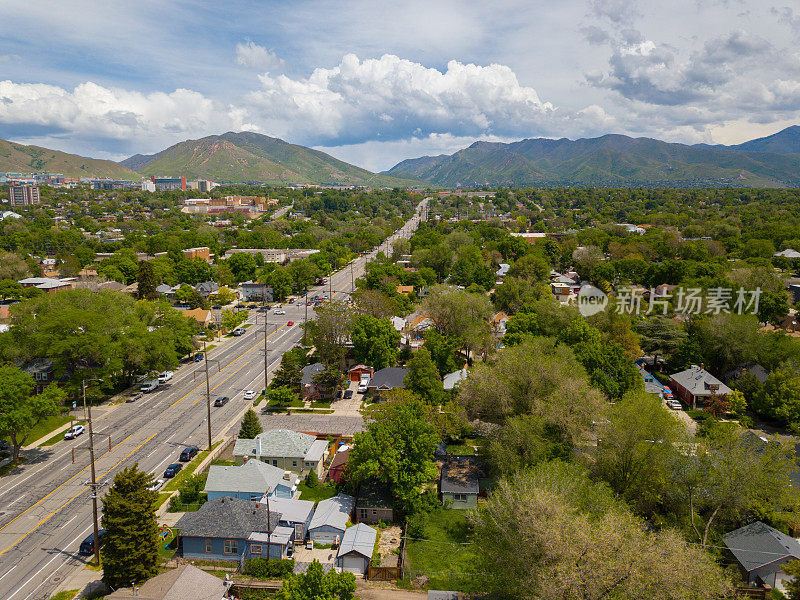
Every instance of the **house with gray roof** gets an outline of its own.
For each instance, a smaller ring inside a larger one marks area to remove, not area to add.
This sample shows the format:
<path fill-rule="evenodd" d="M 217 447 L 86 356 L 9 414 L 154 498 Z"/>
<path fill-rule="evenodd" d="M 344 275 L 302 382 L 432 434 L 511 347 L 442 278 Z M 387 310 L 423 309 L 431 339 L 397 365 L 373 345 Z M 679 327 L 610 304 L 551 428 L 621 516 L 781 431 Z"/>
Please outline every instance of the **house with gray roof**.
<path fill-rule="evenodd" d="M 328 442 L 324 440 L 317 440 L 315 436 L 284 429 L 274 429 L 258 434 L 255 439 L 238 439 L 235 444 L 233 454 L 237 464 L 242 464 L 248 460 L 254 459 L 268 463 L 285 471 L 289 471 L 301 475 L 306 475 L 313 470 L 321 478 L 324 461 L 328 454 Z"/>
<path fill-rule="evenodd" d="M 360 484 L 358 491 L 358 495 L 355 506 L 355 513 L 357 521 L 361 523 L 375 524 L 381 522 L 390 524 L 393 520 L 393 498 L 390 486 L 375 479 L 369 479 Z"/>
<path fill-rule="evenodd" d="M 739 563 L 744 580 L 750 585 L 760 585 L 767 584 L 781 591 L 785 591 L 785 584 L 793 578 L 783 571 L 783 566 L 789 562 L 800 559 L 800 542 L 759 521 L 757 521 L 722 536 L 723 542 Z"/>
<path fill-rule="evenodd" d="M 712 396 L 724 396 L 731 392 L 731 389 L 700 366 L 692 365 L 689 369 L 670 375 L 670 388 L 689 406 L 696 408 L 698 403 L 706 404 Z"/>
<path fill-rule="evenodd" d="M 443 378 L 443 386 L 445 390 L 451 390 L 455 388 L 460 383 L 468 378 L 470 371 L 465 367 L 460 370 L 456 371 L 446 374 Z"/>
<path fill-rule="evenodd" d="M 243 559 L 266 556 L 268 552 L 270 558 L 284 558 L 294 533 L 293 529 L 279 526 L 280 514 L 272 510 L 267 511 L 266 506 L 257 502 L 224 496 L 209 501 L 202 505 L 198 511 L 185 513 L 176 524 L 176 528 L 180 530 L 179 541 L 184 558 L 239 561 Z"/>
<path fill-rule="evenodd" d="M 320 362 L 304 366 L 301 371 L 301 380 L 300 384 L 302 397 L 306 398 L 317 395 L 318 391 L 317 385 L 314 382 L 314 377 L 325 370 L 325 365 Z"/>
<path fill-rule="evenodd" d="M 347 529 L 341 541 L 336 558 L 336 566 L 347 572 L 353 573 L 357 575 L 365 575 L 369 566 L 377 537 L 377 530 L 363 523 L 360 523 Z"/>
<path fill-rule="evenodd" d="M 387 367 L 376 371 L 368 385 L 368 391 L 375 396 L 379 397 L 381 393 L 397 388 L 403 388 L 405 377 L 409 369 L 402 367 Z"/>
<path fill-rule="evenodd" d="M 226 597 L 227 589 L 223 580 L 192 565 L 184 564 L 153 577 L 137 588 L 120 588 L 104 597 L 108 600 L 222 600 Z"/>
<path fill-rule="evenodd" d="M 269 506 L 270 510 L 280 513 L 279 525 L 294 529 L 293 541 L 304 541 L 311 521 L 314 510 L 314 502 L 306 500 L 279 498 L 270 497 L 269 499 L 263 498 L 260 503 L 265 504 L 269 501 Z"/>
<path fill-rule="evenodd" d="M 337 539 L 342 539 L 355 504 L 355 497 L 340 493 L 336 496 L 319 502 L 316 507 L 315 511 L 309 526 L 309 536 L 315 543 L 332 544 Z"/>
<path fill-rule="evenodd" d="M 778 257 L 782 257 L 790 259 L 796 259 L 800 258 L 800 252 L 794 249 L 789 248 L 779 252 L 775 252 L 773 256 Z"/>
<path fill-rule="evenodd" d="M 209 470 L 204 492 L 208 494 L 209 501 L 224 496 L 253 501 L 259 501 L 266 495 L 277 498 L 294 498 L 299 482 L 299 477 L 293 473 L 267 463 L 256 460 L 251 460 L 241 465 L 233 466 L 226 466 L 212 465 Z"/>
<path fill-rule="evenodd" d="M 477 500 L 480 490 L 479 479 L 481 472 L 475 462 L 474 458 L 470 456 L 453 456 L 443 465 L 441 473 L 440 489 L 442 500 L 442 504 L 451 508 L 465 510 L 477 507 Z"/>

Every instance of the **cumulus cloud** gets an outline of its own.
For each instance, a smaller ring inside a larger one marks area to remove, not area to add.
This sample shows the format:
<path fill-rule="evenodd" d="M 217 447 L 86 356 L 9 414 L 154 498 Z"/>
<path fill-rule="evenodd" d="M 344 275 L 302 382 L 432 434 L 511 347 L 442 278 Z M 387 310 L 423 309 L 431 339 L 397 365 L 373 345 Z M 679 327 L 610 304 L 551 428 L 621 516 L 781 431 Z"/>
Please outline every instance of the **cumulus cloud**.
<path fill-rule="evenodd" d="M 239 43 L 236 47 L 236 62 L 240 65 L 253 70 L 261 72 L 282 70 L 284 67 L 284 61 L 278 57 L 275 53 L 262 46 L 248 40 L 246 43 Z"/>
<path fill-rule="evenodd" d="M 159 92 L 148 94 L 117 89 L 109 89 L 91 82 L 82 83 L 70 91 L 57 86 L 42 84 L 22 84 L 0 80 L 0 132 L 5 127 L 25 125 L 45 136 L 54 133 L 66 133 L 78 139 L 108 140 L 110 146 L 124 147 L 132 143 L 144 151 L 161 149 L 164 145 L 194 136 L 206 135 L 211 132 L 233 129 L 254 129 L 254 125 L 247 123 L 243 110 L 223 105 L 191 90 L 179 89 L 169 93 Z"/>
<path fill-rule="evenodd" d="M 419 63 L 386 54 L 377 59 L 360 60 L 355 54 L 347 54 L 335 68 L 316 68 L 308 78 L 293 79 L 285 75 L 273 76 L 267 73 L 259 76 L 263 88 L 246 95 L 245 102 L 254 114 L 289 135 L 306 139 L 316 136 L 324 144 L 327 140 L 350 144 L 372 139 L 393 140 L 444 132 L 457 136 L 486 134 L 500 136 L 530 134 L 546 126 L 555 113 L 554 105 L 542 101 L 534 89 L 520 84 L 514 72 L 507 66 L 496 64 L 486 66 L 450 61 L 444 71 L 426 67 Z"/>

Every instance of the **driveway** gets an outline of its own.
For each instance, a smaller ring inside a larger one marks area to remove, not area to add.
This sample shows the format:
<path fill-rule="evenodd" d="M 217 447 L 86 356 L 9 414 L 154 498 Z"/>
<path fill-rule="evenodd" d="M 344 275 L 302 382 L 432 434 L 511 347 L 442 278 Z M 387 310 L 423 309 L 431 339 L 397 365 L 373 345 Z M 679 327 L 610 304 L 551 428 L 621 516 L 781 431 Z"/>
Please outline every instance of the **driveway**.
<path fill-rule="evenodd" d="M 358 387 L 358 382 L 350 382 L 348 389 L 353 391 L 353 397 L 349 399 L 343 399 L 337 400 L 331 405 L 334 411 L 333 416 L 361 417 L 359 410 L 363 400 L 363 394 L 358 394 L 356 391 Z"/>
<path fill-rule="evenodd" d="M 304 546 L 295 548 L 294 558 L 297 563 L 311 564 L 313 560 L 317 560 L 324 565 L 331 565 L 334 563 L 337 551 L 331 548 L 324 548 L 318 549 L 316 548 L 309 550 Z"/>

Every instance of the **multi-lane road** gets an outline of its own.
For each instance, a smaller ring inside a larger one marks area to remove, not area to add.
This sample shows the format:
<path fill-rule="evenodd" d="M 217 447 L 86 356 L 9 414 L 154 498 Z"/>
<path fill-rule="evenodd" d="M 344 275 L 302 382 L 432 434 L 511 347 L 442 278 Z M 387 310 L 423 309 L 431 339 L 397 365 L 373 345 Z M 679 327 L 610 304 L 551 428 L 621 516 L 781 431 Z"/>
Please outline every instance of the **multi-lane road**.
<path fill-rule="evenodd" d="M 29 451 L 27 463 L 16 472 L 0 478 L 0 597 L 4 600 L 46 600 L 75 570 L 84 566 L 87 559 L 77 554 L 79 544 L 92 530 L 89 460 L 85 435 L 73 441 L 61 441 L 52 446 Z M 99 407 L 93 410 L 93 426 L 95 434 L 95 463 L 98 482 L 110 483 L 117 472 L 135 463 L 142 469 L 160 475 L 169 463 L 176 462 L 181 449 L 188 445 L 207 446 L 206 393 L 204 364 L 192 362 L 179 367 L 170 383 L 136 402 Z M 226 406 L 212 409 L 212 438 L 216 441 L 237 430 L 240 419 L 251 403 L 243 400 L 244 391 L 264 388 L 264 323 L 267 318 L 269 374 L 279 365 L 280 357 L 301 339 L 306 305 L 285 304 L 285 314 L 251 312 L 245 335 L 231 338 L 208 353 L 212 401 L 218 395 L 230 396 L 231 400 Z M 375 257 L 373 252 L 359 258 L 332 276 L 328 284 L 309 290 L 309 295 L 320 295 L 332 289 L 334 299 L 345 297 L 352 290 L 351 282 L 363 274 L 366 262 Z M 387 241 L 409 236 L 417 226 L 427 203 L 425 199 L 410 220 Z M 313 308 L 308 306 L 308 317 L 313 319 Z"/>

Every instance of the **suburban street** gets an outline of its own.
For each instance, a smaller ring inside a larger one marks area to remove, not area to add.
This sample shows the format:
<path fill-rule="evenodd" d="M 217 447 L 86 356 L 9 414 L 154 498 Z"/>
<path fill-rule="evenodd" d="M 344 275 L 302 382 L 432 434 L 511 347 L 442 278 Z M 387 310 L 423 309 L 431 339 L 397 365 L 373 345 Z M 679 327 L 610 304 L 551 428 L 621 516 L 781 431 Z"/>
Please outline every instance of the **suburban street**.
<path fill-rule="evenodd" d="M 0 598 L 7 600 L 46 600 L 66 578 L 90 559 L 77 554 L 79 544 L 92 531 L 92 506 L 89 484 L 90 477 L 87 434 L 74 440 L 25 451 L 28 461 L 14 472 L 0 478 Z M 109 485 L 118 471 L 134 464 L 160 478 L 166 466 L 177 461 L 181 449 L 188 445 L 197 445 L 202 450 L 207 447 L 206 394 L 204 364 L 191 362 L 180 366 L 169 383 L 136 402 L 100 406 L 92 409 L 97 480 Z M 221 408 L 211 408 L 214 442 L 237 432 L 242 415 L 253 404 L 243 399 L 244 390 L 261 390 L 264 386 L 264 343 L 265 315 L 267 320 L 269 373 L 278 368 L 282 354 L 301 340 L 306 305 L 284 304 L 285 315 L 251 311 L 245 335 L 223 339 L 208 355 L 212 404 L 218 395 L 228 395 L 232 400 Z M 360 416 L 293 414 L 261 417 L 263 425 L 324 432 L 338 426 L 343 434 L 360 429 Z M 309 297 L 332 290 L 333 299 L 343 299 L 352 289 L 351 282 L 363 274 L 366 262 L 374 258 L 377 250 L 357 259 L 333 275 L 329 284 L 308 290 Z M 419 223 L 428 199 L 419 204 L 413 217 L 380 247 L 384 250 L 397 238 L 410 236 Z M 313 307 L 308 307 L 308 319 L 313 318 Z M 76 449 L 73 464 L 72 449 Z"/>

